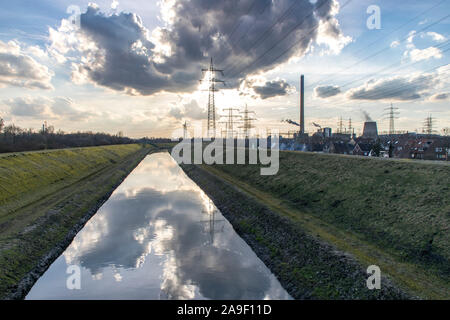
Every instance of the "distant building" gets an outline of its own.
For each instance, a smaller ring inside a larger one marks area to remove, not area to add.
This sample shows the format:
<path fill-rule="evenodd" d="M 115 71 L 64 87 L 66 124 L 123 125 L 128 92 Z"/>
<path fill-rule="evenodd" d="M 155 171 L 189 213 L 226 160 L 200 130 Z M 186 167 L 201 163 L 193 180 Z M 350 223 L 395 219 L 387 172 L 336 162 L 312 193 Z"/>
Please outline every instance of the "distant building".
<path fill-rule="evenodd" d="M 441 160 L 445 161 L 448 160 L 449 148 L 448 144 L 444 142 L 446 141 L 429 139 L 425 138 L 422 138 L 415 141 L 411 144 L 409 148 L 409 152 L 410 158 L 414 159 L 431 160 Z"/>
<path fill-rule="evenodd" d="M 348 143 L 344 142 L 330 142 L 329 145 L 328 151 L 329 153 L 342 154 L 347 155 L 352 154 L 353 148 L 353 146 Z"/>
<path fill-rule="evenodd" d="M 353 155 L 368 156 L 370 156 L 373 148 L 373 144 L 365 143 L 357 143 L 354 148 L 352 152 Z"/>
<path fill-rule="evenodd" d="M 326 127 L 327 128 L 323 128 L 323 134 L 325 138 L 330 138 L 332 135 L 332 128 Z"/>

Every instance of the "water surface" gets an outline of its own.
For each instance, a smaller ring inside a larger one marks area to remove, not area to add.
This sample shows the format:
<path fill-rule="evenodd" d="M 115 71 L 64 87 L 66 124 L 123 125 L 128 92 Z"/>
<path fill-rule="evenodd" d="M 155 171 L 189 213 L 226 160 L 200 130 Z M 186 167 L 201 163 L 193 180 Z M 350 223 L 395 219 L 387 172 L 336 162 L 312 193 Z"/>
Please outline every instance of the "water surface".
<path fill-rule="evenodd" d="M 28 294 L 27 299 L 291 299 L 271 272 L 239 236 L 204 192 L 191 180 L 184 173 L 167 152 L 148 155 L 114 192 L 110 198 L 87 223 L 74 239 L 72 243 L 36 283 Z M 80 289 L 68 289 L 66 283 L 70 274 L 66 273 L 69 266 L 80 266 L 81 274 Z"/>

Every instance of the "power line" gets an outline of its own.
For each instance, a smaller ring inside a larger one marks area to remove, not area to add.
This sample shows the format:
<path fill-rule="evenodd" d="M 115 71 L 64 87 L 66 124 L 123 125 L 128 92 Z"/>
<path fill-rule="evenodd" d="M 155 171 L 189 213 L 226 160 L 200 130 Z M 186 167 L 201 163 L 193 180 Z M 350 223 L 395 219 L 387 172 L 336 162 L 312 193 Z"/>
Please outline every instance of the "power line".
<path fill-rule="evenodd" d="M 340 70 L 337 74 L 342 72 L 342 71 L 351 69 L 360 64 L 374 57 L 391 48 L 392 47 L 388 46 L 380 50 L 352 64 Z M 419 34 L 420 33 L 441 22 L 448 18 L 450 14 L 442 18 L 419 30 Z M 410 36 L 408 35 L 399 42 L 400 43 L 401 43 L 407 40 Z M 321 82 L 322 81 L 319 81 L 314 83 L 310 86 L 314 86 Z"/>
<path fill-rule="evenodd" d="M 234 73 L 229 77 L 234 77 L 238 75 L 246 70 L 250 67 L 252 66 L 269 52 L 277 46 L 277 44 L 283 41 L 294 31 L 306 21 L 305 18 L 309 17 L 310 16 L 314 13 L 314 9 L 308 16 L 304 17 L 300 23 L 298 24 L 292 29 L 277 43 L 272 46 L 267 50 L 260 56 L 249 65 L 240 71 L 236 72 L 238 73 Z M 299 44 L 297 43 L 302 40 L 307 36 L 308 36 L 320 26 L 317 23 L 316 27 L 312 28 L 309 33 L 300 38 L 298 42 L 294 42 L 293 45 L 289 46 L 288 49 L 283 52 L 278 56 L 276 58 L 272 59 L 272 63 L 276 61 L 283 56 L 288 52 L 295 46 Z M 352 0 L 348 0 L 341 8 L 342 9 L 348 5 Z M 315 9 L 318 9 L 326 3 L 326 1 L 324 1 L 320 6 Z M 331 19 L 331 16 L 326 19 Z"/>
<path fill-rule="evenodd" d="M 291 10 L 301 2 L 299 1 L 294 1 L 294 3 L 286 9 L 278 19 L 264 32 L 256 40 L 252 42 L 249 48 L 253 49 L 256 48 L 267 39 L 270 34 L 276 25 L 285 19 L 294 11 Z M 236 67 L 233 63 L 230 67 L 230 69 Z M 269 5 L 272 2 L 268 2 Z M 247 49 L 248 52 L 251 49 Z M 257 46 L 255 44 L 259 43 Z M 260 40 L 263 39 L 262 41 Z"/>
<path fill-rule="evenodd" d="M 409 86 L 417 84 L 423 81 L 422 77 L 417 79 L 413 80 L 393 88 L 393 90 L 389 90 L 383 91 L 383 94 L 388 97 L 385 98 L 389 99 L 387 98 L 392 98 L 394 97 L 388 95 L 394 95 L 401 91 L 403 89 Z M 429 72 L 445 66 L 449 64 L 444 64 L 436 67 L 431 68 L 423 72 L 423 73 L 427 73 Z M 366 100 L 370 100 L 370 97 L 371 98 L 375 98 L 378 93 L 376 92 L 366 96 L 364 97 L 369 99 L 364 99 Z M 441 80 L 443 79 L 447 79 L 450 75 L 441 78 Z M 341 103 L 335 103 L 332 105 L 337 105 Z M 372 101 L 375 101 L 379 99 L 376 99 Z"/>
<path fill-rule="evenodd" d="M 234 33 L 235 33 L 242 23 L 241 16 L 239 16 L 232 31 L 229 36 L 229 38 L 231 41 Z M 255 5 L 259 0 L 254 0 L 248 8 L 246 14 L 247 15 L 249 14 Z M 218 63 L 222 63 L 223 61 L 223 57 L 224 53 L 222 52 L 221 56 L 219 57 L 218 61 L 221 61 Z"/>
<path fill-rule="evenodd" d="M 256 24 L 251 24 L 253 25 L 249 28 L 247 28 L 245 32 L 238 38 L 237 43 L 237 44 L 243 40 L 246 35 L 250 32 Z M 272 5 L 272 1 L 266 1 L 266 5 L 263 8 L 258 14 L 259 15 L 261 15 L 267 8 L 271 3 Z M 236 40 L 232 41 L 230 45 L 230 46 L 232 49 L 235 44 Z M 234 63 L 230 63 L 232 64 L 226 67 L 228 68 L 230 66 L 234 65 Z M 226 59 L 222 58 L 224 59 L 220 60 L 222 62 Z"/>
<path fill-rule="evenodd" d="M 391 90 L 384 91 L 385 99 L 394 98 L 395 95 L 400 92 L 405 88 L 409 86 L 414 85 L 423 81 L 423 79 L 419 78 L 409 82 L 392 88 Z M 371 100 L 371 98 L 375 98 L 377 93 L 372 93 L 365 97 L 367 101 L 361 102 L 357 102 L 360 104 L 377 103 L 380 99 L 375 99 Z M 348 101 L 333 102 L 333 107 L 336 106 L 347 105 L 355 102 L 355 100 L 346 100 Z M 448 65 L 449 64 L 443 64 L 426 70 L 422 73 L 427 73 Z M 448 76 L 442 77 L 441 76 L 440 80 L 444 80 L 450 77 L 450 73 Z M 292 111 L 286 110 L 286 113 L 291 113 Z M 447 87 L 443 87 L 445 88 L 440 88 L 443 90 L 447 89 Z"/>
<path fill-rule="evenodd" d="M 406 67 L 410 67 L 419 63 L 424 62 L 420 60 L 415 62 L 404 65 L 399 65 L 399 62 L 401 63 L 401 59 L 400 61 L 394 63 L 375 72 L 367 76 L 367 75 L 361 78 L 356 79 L 346 83 L 344 85 L 340 85 L 340 89 L 341 88 L 345 87 L 351 84 L 374 76 L 381 73 L 394 67 L 398 67 L 391 70 L 393 71 L 398 70 L 403 68 Z M 440 49 L 445 47 L 446 46 L 450 43 L 450 39 L 445 42 L 435 47 L 436 48 Z M 450 50 L 450 48 L 448 48 L 441 52 L 444 53 Z"/>
<path fill-rule="evenodd" d="M 381 42 L 379 41 L 383 39 L 397 31 L 401 29 L 415 20 L 421 16 L 427 13 L 433 9 L 439 6 L 443 3 L 447 1 L 448 0 L 442 0 L 432 6 L 408 21 L 397 28 L 378 38 L 374 41 L 369 44 L 364 46 L 360 49 L 353 53 L 353 55 L 356 55 L 370 47 L 375 44 Z M 321 83 L 322 81 L 323 80 L 319 80 L 309 86 L 315 86 Z M 340 71 L 347 69 L 345 68 Z"/>

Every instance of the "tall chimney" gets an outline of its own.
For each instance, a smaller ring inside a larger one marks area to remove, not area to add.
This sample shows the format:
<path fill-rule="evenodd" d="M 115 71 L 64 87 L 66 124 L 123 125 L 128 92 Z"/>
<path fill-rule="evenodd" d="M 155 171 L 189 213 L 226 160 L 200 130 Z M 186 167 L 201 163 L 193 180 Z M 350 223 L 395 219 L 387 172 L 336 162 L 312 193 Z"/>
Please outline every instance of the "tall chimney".
<path fill-rule="evenodd" d="M 300 134 L 304 134 L 305 133 L 304 114 L 304 75 L 301 75 L 300 84 Z"/>

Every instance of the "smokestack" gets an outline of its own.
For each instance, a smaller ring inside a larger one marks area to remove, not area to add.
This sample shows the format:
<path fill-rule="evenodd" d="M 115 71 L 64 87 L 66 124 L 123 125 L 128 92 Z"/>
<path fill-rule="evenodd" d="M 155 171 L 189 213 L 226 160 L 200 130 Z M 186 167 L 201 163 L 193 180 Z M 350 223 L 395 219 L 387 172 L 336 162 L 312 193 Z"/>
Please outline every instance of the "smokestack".
<path fill-rule="evenodd" d="M 300 84 L 300 134 L 304 134 L 305 133 L 304 116 L 304 75 L 301 75 Z"/>

